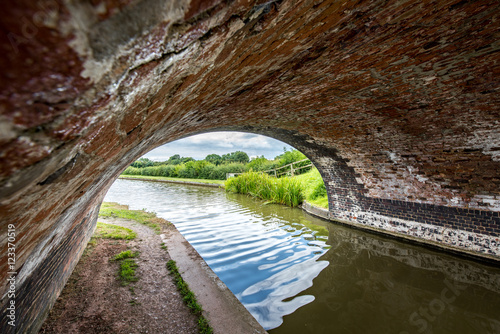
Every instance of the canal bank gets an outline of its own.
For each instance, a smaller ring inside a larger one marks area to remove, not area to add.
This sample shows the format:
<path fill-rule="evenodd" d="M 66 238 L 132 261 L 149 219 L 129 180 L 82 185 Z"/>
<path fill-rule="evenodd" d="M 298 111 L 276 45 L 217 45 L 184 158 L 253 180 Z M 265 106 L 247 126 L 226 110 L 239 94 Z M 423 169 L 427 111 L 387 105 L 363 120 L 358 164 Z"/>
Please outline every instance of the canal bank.
<path fill-rule="evenodd" d="M 128 176 L 120 176 L 119 179 L 128 180 L 149 181 L 156 182 L 169 183 L 189 185 L 200 186 L 219 188 L 224 189 L 224 184 L 219 182 L 219 183 L 215 182 L 218 180 L 202 180 L 206 182 L 194 181 L 187 181 L 180 179 L 178 180 L 170 178 L 158 177 L 148 177 Z"/>

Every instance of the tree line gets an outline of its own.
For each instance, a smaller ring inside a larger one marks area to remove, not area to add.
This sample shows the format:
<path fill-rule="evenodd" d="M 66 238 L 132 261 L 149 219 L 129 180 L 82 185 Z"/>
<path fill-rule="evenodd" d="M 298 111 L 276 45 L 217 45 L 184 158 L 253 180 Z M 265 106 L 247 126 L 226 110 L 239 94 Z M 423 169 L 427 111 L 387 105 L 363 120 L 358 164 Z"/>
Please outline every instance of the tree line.
<path fill-rule="evenodd" d="M 283 153 L 272 160 L 268 160 L 263 156 L 250 159 L 246 152 L 238 151 L 229 153 L 221 156 L 216 154 L 210 154 L 201 160 L 196 160 L 190 157 L 182 157 L 178 154 L 171 156 L 167 161 L 153 161 L 147 158 L 140 158 L 129 166 L 122 174 L 127 175 L 159 176 L 196 179 L 225 180 L 227 173 L 241 173 L 251 171 L 265 171 L 281 167 L 294 162 L 306 159 L 305 155 L 297 150 L 286 150 L 285 148 Z M 303 172 L 307 172 L 306 168 Z"/>

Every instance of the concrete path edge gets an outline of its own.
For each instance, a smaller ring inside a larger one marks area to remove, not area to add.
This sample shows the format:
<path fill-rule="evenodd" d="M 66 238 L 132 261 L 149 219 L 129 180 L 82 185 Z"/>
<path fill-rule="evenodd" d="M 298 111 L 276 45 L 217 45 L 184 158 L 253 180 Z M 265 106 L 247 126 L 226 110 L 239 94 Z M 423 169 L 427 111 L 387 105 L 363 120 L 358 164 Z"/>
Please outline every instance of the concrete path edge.
<path fill-rule="evenodd" d="M 176 263 L 181 275 L 195 295 L 203 309 L 204 315 L 208 320 L 215 334 L 224 334 L 228 333 L 237 334 L 265 334 L 267 332 L 256 320 L 212 270 L 198 253 L 176 228 L 172 226 L 165 234 L 160 235 L 171 257 Z"/>

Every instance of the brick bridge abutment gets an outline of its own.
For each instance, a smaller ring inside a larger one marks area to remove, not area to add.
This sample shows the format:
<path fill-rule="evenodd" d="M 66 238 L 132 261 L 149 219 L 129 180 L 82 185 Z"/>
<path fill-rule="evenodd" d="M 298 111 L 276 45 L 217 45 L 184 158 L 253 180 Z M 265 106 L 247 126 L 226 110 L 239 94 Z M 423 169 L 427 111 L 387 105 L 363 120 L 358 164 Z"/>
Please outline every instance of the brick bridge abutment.
<path fill-rule="evenodd" d="M 305 153 L 320 170 L 328 190 L 331 218 L 351 225 L 427 243 L 498 263 L 500 256 L 500 186 L 499 1 L 282 0 L 276 1 L 246 0 L 122 0 L 118 1 L 6 0 L 0 19 L 2 57 L 0 63 L 0 210 L 2 259 L 0 263 L 1 333 L 36 333 L 76 264 L 95 227 L 99 205 L 114 180 L 134 160 L 159 145 L 193 134 L 219 130 L 245 131 L 267 135 L 288 143 Z M 15 328 L 8 324 L 11 301 L 15 307 Z"/>

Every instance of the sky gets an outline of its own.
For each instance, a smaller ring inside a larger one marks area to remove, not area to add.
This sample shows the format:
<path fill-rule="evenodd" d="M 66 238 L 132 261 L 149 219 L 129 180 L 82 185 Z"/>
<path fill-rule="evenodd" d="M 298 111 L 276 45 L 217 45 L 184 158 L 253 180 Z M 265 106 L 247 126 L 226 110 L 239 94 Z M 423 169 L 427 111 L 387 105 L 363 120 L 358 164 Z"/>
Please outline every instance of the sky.
<path fill-rule="evenodd" d="M 270 160 L 283 153 L 285 147 L 289 150 L 294 149 L 289 145 L 269 137 L 255 134 L 238 132 L 213 132 L 193 136 L 175 141 L 159 147 L 147 153 L 143 157 L 156 161 L 165 161 L 171 156 L 178 154 L 183 157 L 191 157 L 197 160 L 201 160 L 210 154 L 216 154 L 221 155 L 237 151 L 243 151 L 251 158 L 263 155 Z"/>

